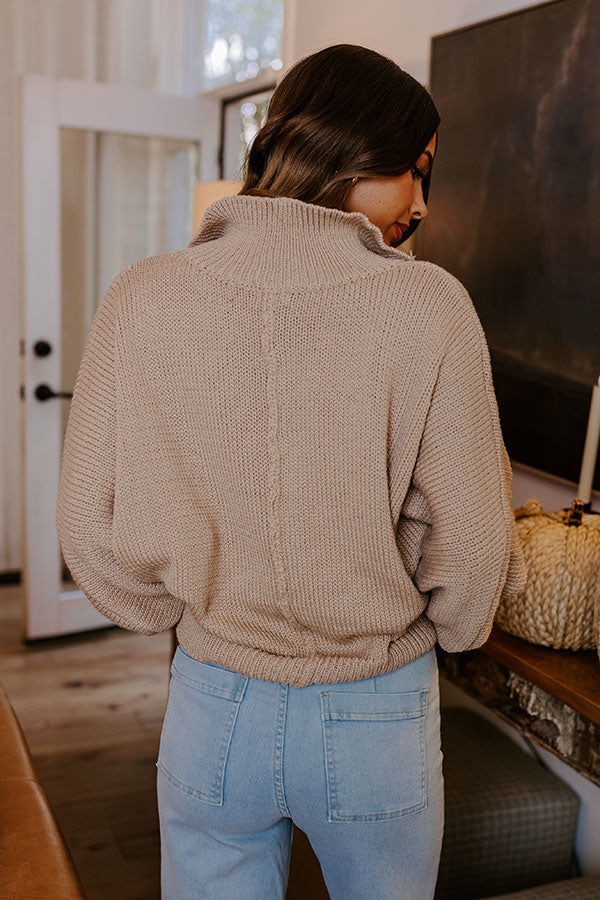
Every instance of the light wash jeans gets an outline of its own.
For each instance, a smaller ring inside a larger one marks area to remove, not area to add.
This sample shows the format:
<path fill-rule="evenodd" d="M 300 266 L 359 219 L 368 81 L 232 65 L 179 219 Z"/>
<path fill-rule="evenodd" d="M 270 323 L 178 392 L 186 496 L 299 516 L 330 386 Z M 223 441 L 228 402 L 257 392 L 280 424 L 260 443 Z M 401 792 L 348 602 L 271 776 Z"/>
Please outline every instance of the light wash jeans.
<path fill-rule="evenodd" d="M 440 733 L 439 676 L 435 649 L 389 673 L 358 680 L 300 687 L 251 678 L 213 663 L 196 661 L 179 646 L 173 659 L 168 702 L 161 735 L 157 769 L 157 790 L 161 847 L 161 897 L 166 900 L 281 900 L 286 894 L 294 823 L 306 834 L 319 861 L 331 900 L 430 900 L 434 895 L 444 827 L 444 795 Z"/>

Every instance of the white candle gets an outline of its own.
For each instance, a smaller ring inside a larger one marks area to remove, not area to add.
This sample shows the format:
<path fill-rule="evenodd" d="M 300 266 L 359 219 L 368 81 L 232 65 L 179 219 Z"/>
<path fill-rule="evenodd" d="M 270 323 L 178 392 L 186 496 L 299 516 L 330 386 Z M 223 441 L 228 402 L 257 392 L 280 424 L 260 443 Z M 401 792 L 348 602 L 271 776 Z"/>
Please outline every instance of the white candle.
<path fill-rule="evenodd" d="M 589 415 L 578 489 L 577 498 L 582 500 L 587 504 L 591 499 L 591 493 L 600 436 L 600 375 L 598 381 L 593 387 L 592 396 Z"/>

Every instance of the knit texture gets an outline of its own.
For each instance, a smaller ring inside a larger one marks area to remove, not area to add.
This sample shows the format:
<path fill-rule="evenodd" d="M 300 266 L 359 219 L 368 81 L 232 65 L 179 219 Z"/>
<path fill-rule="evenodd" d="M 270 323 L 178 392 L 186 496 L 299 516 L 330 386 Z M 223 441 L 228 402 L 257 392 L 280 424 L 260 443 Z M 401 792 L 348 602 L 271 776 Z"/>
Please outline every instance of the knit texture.
<path fill-rule="evenodd" d="M 420 656 L 438 642 L 449 653 L 479 647 L 487 640 L 500 599 L 523 590 L 527 574 L 511 505 L 511 465 L 503 442 L 486 338 L 466 288 L 445 270 L 386 245 L 379 229 L 364 216 L 291 199 L 233 195 L 211 204 L 188 247 L 138 260 L 117 274 L 98 307 L 77 375 L 63 447 L 56 520 L 62 553 L 76 583 L 100 612 L 125 629 L 152 635 L 177 625 L 177 640 L 192 657 L 226 666 L 251 677 L 295 685 L 354 680 L 388 672 Z"/>

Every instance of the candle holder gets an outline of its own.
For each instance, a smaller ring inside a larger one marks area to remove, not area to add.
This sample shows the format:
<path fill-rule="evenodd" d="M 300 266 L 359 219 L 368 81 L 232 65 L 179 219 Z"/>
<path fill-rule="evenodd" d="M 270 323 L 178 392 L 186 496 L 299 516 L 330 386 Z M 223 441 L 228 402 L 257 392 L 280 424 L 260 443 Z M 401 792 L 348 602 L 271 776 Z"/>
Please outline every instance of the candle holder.
<path fill-rule="evenodd" d="M 524 505 L 513 511 L 527 567 L 528 576 L 526 586 L 520 593 L 500 602 L 494 619 L 500 628 L 529 642 L 559 649 L 582 650 L 596 648 L 600 658 L 600 579 L 597 574 L 600 563 L 600 514 L 579 498 L 574 499 L 570 507 L 552 511 L 545 510 L 536 498 L 529 498 Z"/>
<path fill-rule="evenodd" d="M 581 512 L 590 515 L 600 515 L 600 511 L 591 509 L 591 501 L 585 502 L 576 497 L 573 501 L 570 507 L 562 508 L 564 512 L 569 512 L 571 521 L 568 524 L 581 524 Z"/>

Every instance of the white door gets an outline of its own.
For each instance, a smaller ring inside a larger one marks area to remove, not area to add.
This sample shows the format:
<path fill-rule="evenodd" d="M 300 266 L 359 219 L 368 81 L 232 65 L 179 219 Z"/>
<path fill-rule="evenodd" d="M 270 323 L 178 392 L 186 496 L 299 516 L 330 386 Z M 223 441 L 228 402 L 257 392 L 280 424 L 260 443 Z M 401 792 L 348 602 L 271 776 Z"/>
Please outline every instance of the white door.
<path fill-rule="evenodd" d="M 63 438 L 74 380 L 95 311 L 113 277 L 133 260 L 185 246 L 191 235 L 194 182 L 218 180 L 219 100 L 203 97 L 192 98 L 107 83 L 22 75 L 24 278 L 23 318 L 21 331 L 24 477 L 23 484 L 23 634 L 29 640 L 112 626 L 71 580 L 60 553 L 55 517 Z"/>

